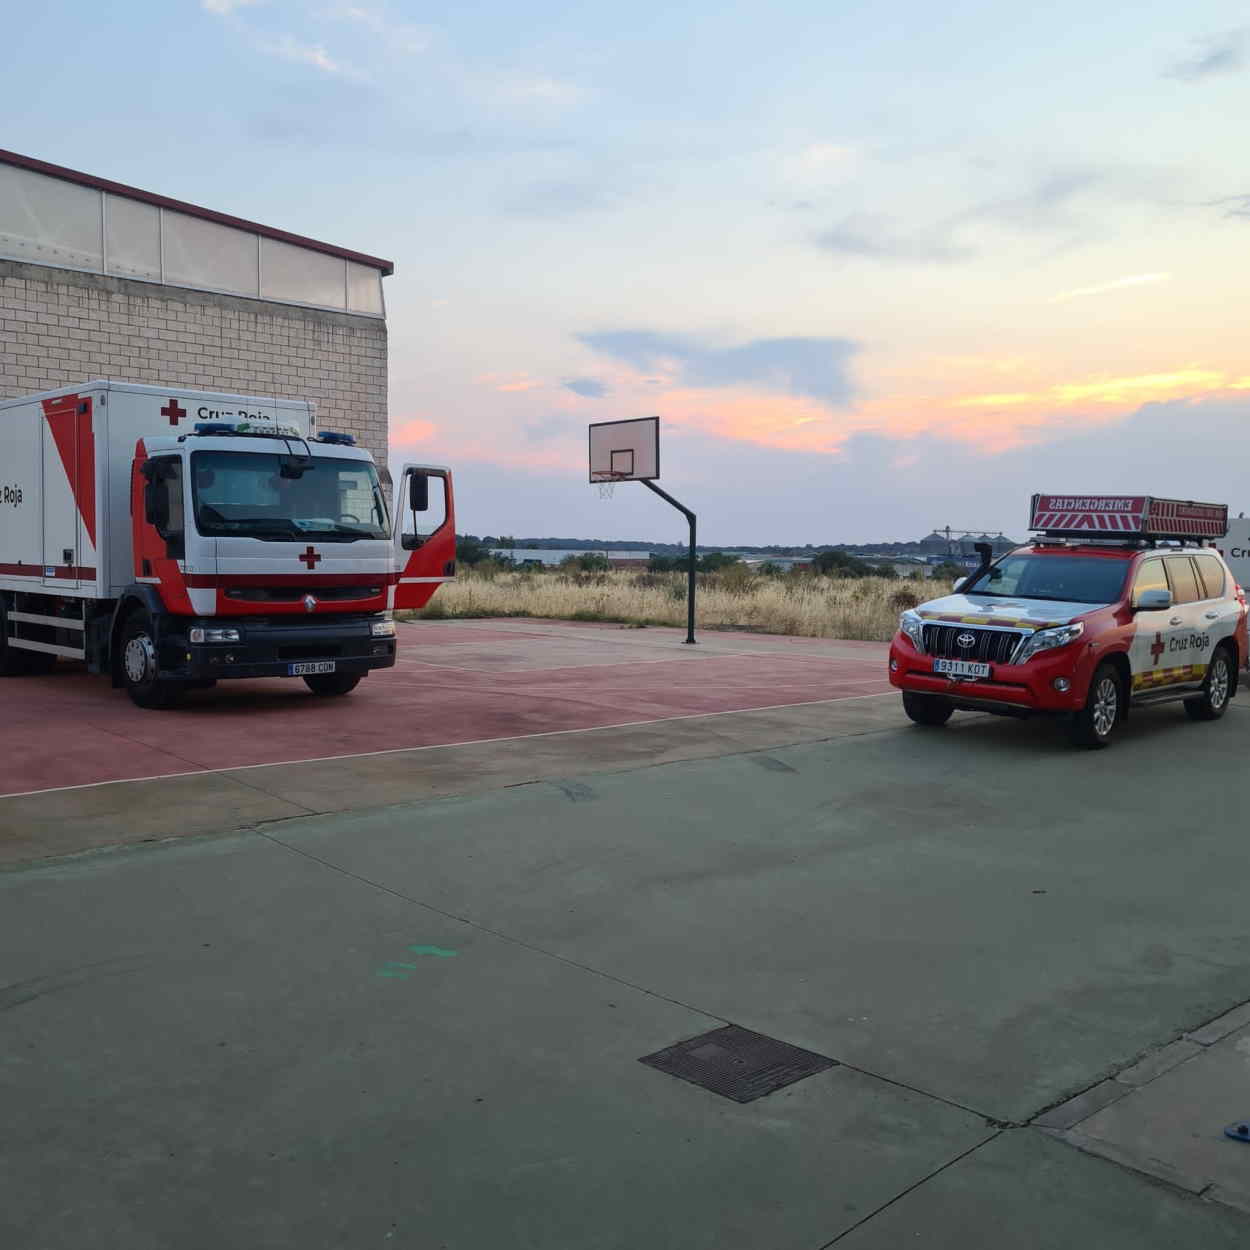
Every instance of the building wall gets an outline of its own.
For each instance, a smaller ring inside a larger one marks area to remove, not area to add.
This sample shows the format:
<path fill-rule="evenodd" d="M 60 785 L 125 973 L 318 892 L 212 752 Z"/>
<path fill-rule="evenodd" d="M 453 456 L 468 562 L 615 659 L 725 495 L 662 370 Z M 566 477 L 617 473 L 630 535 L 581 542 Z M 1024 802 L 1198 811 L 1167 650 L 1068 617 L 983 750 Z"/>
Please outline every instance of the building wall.
<path fill-rule="evenodd" d="M 350 432 L 372 452 L 384 476 L 387 456 L 387 331 L 383 320 L 15 262 L 0 260 L 0 398 L 11 398 L 98 378 L 313 400 L 317 407 L 319 428 Z"/>

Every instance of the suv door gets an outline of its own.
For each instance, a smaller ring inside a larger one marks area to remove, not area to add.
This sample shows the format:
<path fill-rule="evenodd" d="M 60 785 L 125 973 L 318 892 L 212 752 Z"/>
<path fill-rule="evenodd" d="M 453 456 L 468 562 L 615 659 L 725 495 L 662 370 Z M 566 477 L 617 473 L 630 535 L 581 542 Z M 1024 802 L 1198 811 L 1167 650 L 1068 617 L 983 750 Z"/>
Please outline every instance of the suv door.
<path fill-rule="evenodd" d="M 1221 559 L 1213 553 L 1197 553 L 1191 556 L 1203 596 L 1196 606 L 1198 613 L 1197 627 L 1205 631 L 1207 642 L 1201 658 L 1204 666 L 1208 665 L 1215 646 L 1224 639 L 1235 639 L 1241 616 L 1241 606 L 1233 591 L 1233 580 Z M 1234 653 L 1233 664 L 1238 664 L 1238 657 Z"/>
<path fill-rule="evenodd" d="M 1172 632 L 1168 642 L 1168 651 L 1162 662 L 1170 678 L 1168 685 L 1199 684 L 1205 676 L 1210 644 L 1209 621 L 1204 620 L 1202 602 L 1206 592 L 1189 553 L 1166 556 L 1164 563 L 1173 596 L 1173 611 L 1168 615 Z"/>
<path fill-rule="evenodd" d="M 1137 611 L 1134 619 L 1135 629 L 1129 655 L 1132 678 L 1132 691 L 1134 695 L 1174 684 L 1169 661 L 1170 647 L 1177 629 L 1184 624 L 1182 609 L 1173 604 L 1169 609 Z M 1142 560 L 1135 573 L 1130 602 L 1136 610 L 1141 592 L 1150 589 L 1165 589 L 1175 594 L 1165 570 L 1163 557 L 1152 555 Z"/>

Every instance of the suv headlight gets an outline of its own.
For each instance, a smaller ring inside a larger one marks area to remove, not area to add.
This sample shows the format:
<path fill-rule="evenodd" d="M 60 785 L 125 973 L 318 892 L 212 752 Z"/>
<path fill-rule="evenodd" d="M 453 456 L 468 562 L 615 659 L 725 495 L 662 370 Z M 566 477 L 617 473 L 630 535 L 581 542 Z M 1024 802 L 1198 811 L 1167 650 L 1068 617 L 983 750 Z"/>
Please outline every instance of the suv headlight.
<path fill-rule="evenodd" d="M 1084 633 L 1084 622 L 1077 621 L 1070 624 L 1036 632 L 1024 642 L 1017 662 L 1022 663 L 1043 651 L 1064 646 L 1076 640 Z"/>
<path fill-rule="evenodd" d="M 924 652 L 923 619 L 914 611 L 910 609 L 901 612 L 899 623 L 899 629 L 913 644 L 918 651 Z"/>
<path fill-rule="evenodd" d="M 371 623 L 371 635 L 374 637 L 394 637 L 396 633 L 396 628 L 393 620 L 380 620 Z"/>

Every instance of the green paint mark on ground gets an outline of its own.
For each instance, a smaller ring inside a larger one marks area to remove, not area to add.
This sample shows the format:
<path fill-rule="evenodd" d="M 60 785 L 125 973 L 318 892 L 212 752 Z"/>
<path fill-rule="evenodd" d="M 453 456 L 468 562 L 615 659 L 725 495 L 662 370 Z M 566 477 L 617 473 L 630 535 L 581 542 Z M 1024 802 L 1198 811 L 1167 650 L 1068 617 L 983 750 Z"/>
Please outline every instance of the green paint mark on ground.
<path fill-rule="evenodd" d="M 410 951 L 417 954 L 437 957 L 441 958 L 454 957 L 457 955 L 457 951 L 430 945 L 413 945 L 406 948 Z"/>

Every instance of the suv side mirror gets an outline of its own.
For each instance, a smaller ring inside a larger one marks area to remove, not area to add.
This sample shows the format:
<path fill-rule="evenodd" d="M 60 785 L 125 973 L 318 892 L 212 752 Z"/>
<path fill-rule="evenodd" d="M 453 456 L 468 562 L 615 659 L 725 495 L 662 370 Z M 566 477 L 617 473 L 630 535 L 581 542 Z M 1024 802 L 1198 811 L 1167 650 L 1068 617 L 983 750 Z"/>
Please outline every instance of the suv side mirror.
<path fill-rule="evenodd" d="M 1136 611 L 1153 611 L 1166 610 L 1172 606 L 1173 599 L 1172 592 L 1165 588 L 1150 588 L 1141 592 L 1138 597 L 1134 606 Z"/>
<path fill-rule="evenodd" d="M 409 510 L 413 512 L 423 512 L 429 510 L 429 486 L 428 475 L 422 472 L 412 472 L 409 476 Z"/>

